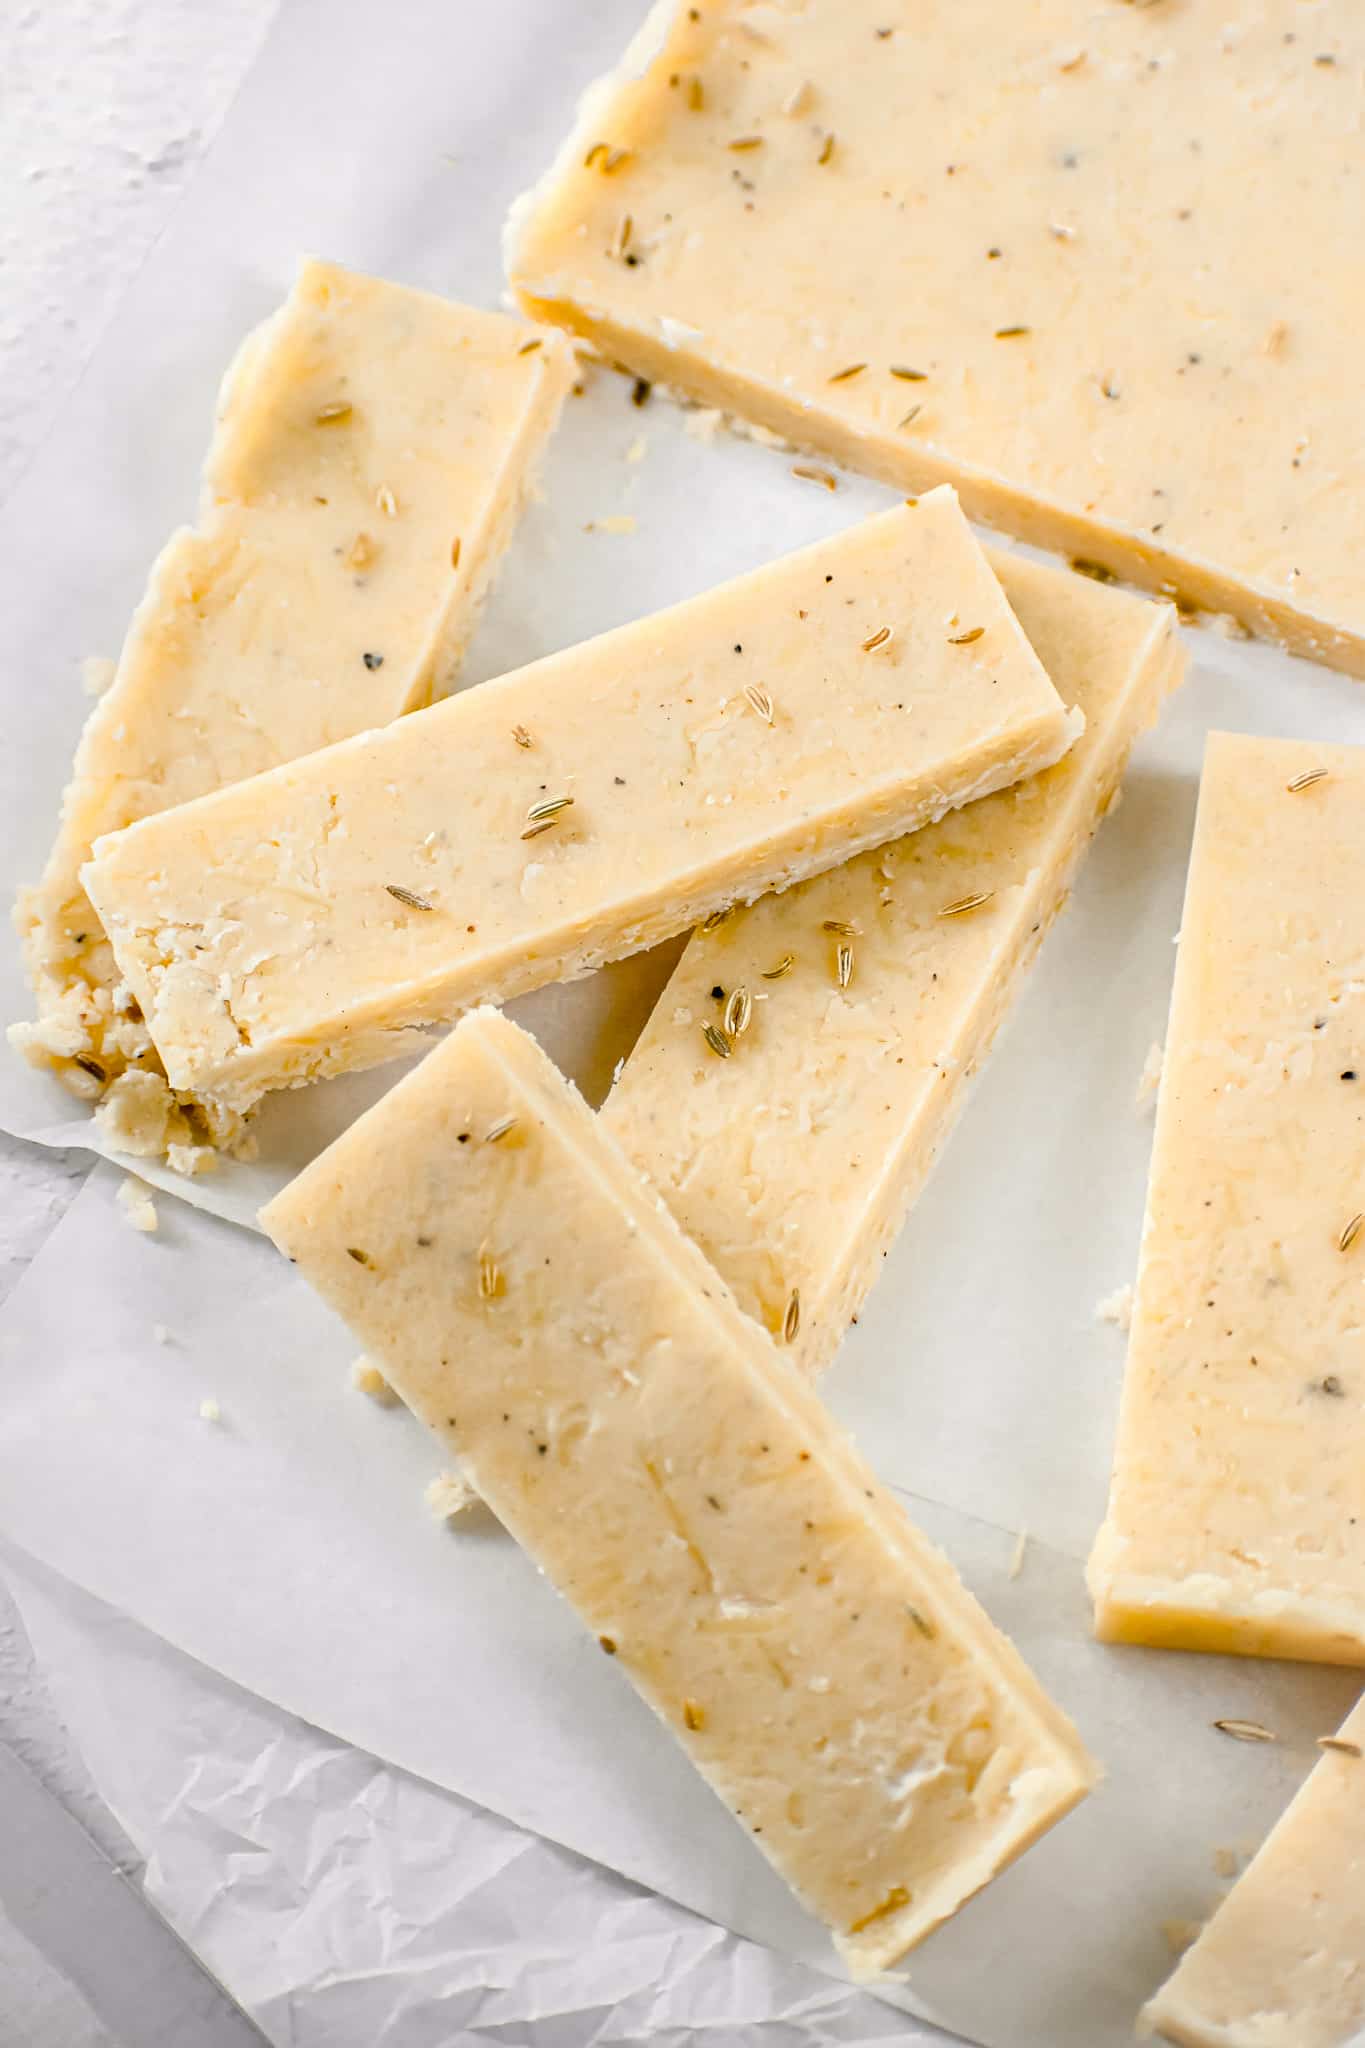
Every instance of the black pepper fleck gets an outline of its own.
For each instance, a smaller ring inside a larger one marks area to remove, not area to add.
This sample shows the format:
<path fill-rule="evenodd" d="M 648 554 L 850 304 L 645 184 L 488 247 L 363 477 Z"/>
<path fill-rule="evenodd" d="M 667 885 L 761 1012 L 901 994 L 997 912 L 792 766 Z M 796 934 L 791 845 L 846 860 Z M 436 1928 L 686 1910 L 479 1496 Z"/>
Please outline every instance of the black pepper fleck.
<path fill-rule="evenodd" d="M 363 655 L 363 659 L 366 669 L 372 672 L 377 670 L 383 666 L 384 658 L 382 654 L 367 651 Z"/>

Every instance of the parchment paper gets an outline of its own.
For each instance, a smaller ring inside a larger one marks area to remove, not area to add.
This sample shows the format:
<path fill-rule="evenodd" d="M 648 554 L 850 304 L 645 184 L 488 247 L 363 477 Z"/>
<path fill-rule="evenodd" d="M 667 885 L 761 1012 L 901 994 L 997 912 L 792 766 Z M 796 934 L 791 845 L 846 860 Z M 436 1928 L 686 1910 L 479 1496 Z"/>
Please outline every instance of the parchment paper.
<path fill-rule="evenodd" d="M 343 1744 L 242 1690 L 3 1542 L 0 1569 L 18 1600 L 50 1693 L 101 1788 L 146 1859 L 144 1889 L 279 2048 L 354 2048 L 357 2041 L 409 2048 L 532 2041 L 545 2048 L 688 2048 L 703 2039 L 773 2048 L 871 2048 L 872 2042 L 931 2048 L 947 2039 L 859 1991 L 830 1981 L 490 1812 Z M 62 2048 L 90 2048 L 73 2033 Z"/>
<path fill-rule="evenodd" d="M 1360 685 L 1201 632 L 1193 679 L 1149 742 L 949 1150 L 827 1387 L 830 1400 L 1072 1713 L 1111 1772 L 1106 1788 L 911 1961 L 913 1995 L 934 2015 L 999 2048 L 1099 2048 L 1128 2039 L 1133 2013 L 1171 1961 L 1161 1926 L 1208 1910 L 1214 1847 L 1252 1846 L 1312 1761 L 1314 1736 L 1337 1725 L 1357 1685 L 1349 1674 L 1100 1649 L 1090 1642 L 1079 1567 L 1101 1509 L 1123 1345 L 1093 1322 L 1093 1302 L 1132 1275 L 1149 1137 L 1131 1102 L 1148 1044 L 1162 1034 L 1203 733 L 1213 724 L 1361 739 Z M 155 1239 L 130 1231 L 103 1171 L 80 1199 L 0 1319 L 0 1526 L 39 1557 L 232 1678 L 318 1724 L 786 1953 L 825 1967 L 829 1954 L 683 1760 L 490 1522 L 456 1535 L 428 1522 L 419 1497 L 437 1454 L 405 1415 L 381 1415 L 345 1385 L 352 1345 L 256 1237 L 166 1200 Z M 79 657 L 115 648 L 153 551 L 191 506 L 217 376 L 241 330 L 279 299 L 302 247 L 492 303 L 498 291 L 497 224 L 565 127 L 574 92 L 624 46 L 634 0 L 585 7 L 295 0 L 207 167 L 110 332 L 68 414 L 0 527 L 0 587 L 9 634 L 8 709 L 25 742 L 4 755 L 5 863 L 15 878 L 37 874 L 80 716 Z M 787 457 L 724 437 L 702 446 L 675 411 L 604 373 L 574 402 L 466 672 L 471 682 L 735 572 L 885 503 L 886 493 L 851 482 L 833 496 L 791 479 Z M 598 1094 L 667 964 L 655 958 L 518 1007 L 564 1063 Z M 263 1118 L 261 1165 L 177 1188 L 238 1218 L 390 1074 L 285 1099 Z M 67 1144 L 89 1128 L 54 1083 L 0 1061 L 0 1123 Z M 1210 1730 L 1228 1714 L 1265 1721 L 1283 1740 L 1253 1750 Z M 0 992 L 9 1015 L 27 1007 L 12 953 Z M 1023 1527 L 1034 1535 L 1018 1581 L 1005 1569 Z M 587 530 L 624 510 L 634 532 Z M 200 1421 L 202 1398 L 221 1403 L 222 1426 Z"/>

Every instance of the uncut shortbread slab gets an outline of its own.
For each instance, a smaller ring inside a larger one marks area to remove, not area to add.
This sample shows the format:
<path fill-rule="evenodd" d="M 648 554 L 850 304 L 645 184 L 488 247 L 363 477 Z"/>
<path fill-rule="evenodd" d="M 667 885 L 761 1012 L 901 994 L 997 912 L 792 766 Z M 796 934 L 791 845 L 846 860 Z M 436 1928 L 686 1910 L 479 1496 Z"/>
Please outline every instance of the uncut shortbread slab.
<path fill-rule="evenodd" d="M 1365 309 L 1358 263 L 1365 159 L 1365 13 L 1354 0 L 1206 0 L 1199 6 L 987 0 L 905 9 L 877 0 L 809 0 L 799 7 L 731 0 L 663 0 L 616 72 L 593 88 L 553 170 L 517 207 L 507 233 L 508 274 L 524 305 L 593 339 L 610 360 L 910 490 L 952 480 L 972 515 L 1241 619 L 1303 653 L 1364 675 L 1365 412 L 1356 349 Z"/>
<path fill-rule="evenodd" d="M 407 1048 L 406 1030 L 576 974 L 683 930 L 719 907 L 797 881 L 1050 763 L 1069 746 L 1074 725 L 1014 618 L 950 491 L 902 506 L 685 603 L 545 659 L 400 722 L 101 841 L 83 875 L 173 1083 L 239 1109 L 265 1091 L 381 1060 Z"/>
<path fill-rule="evenodd" d="M 775 1333 L 789 1327 L 793 1355 L 810 1372 L 825 1367 L 866 1294 L 960 1107 L 969 1078 L 987 1051 L 1121 777 L 1130 747 L 1184 669 L 1171 610 L 1003 553 L 990 559 L 1021 625 L 1064 698 L 1084 712 L 1086 731 L 1065 759 L 1035 779 L 961 810 L 935 826 L 743 911 L 690 943 L 601 1113 L 614 1136 L 733 1289 L 742 1306 Z M 729 1057 L 718 1057 L 706 1030 L 726 1032 Z"/>
<path fill-rule="evenodd" d="M 1088 1568 L 1098 1632 L 1104 1640 L 1365 1665 L 1365 895 L 1355 882 L 1365 856 L 1365 749 L 1214 733 L 1208 741 L 1161 1080 L 1147 1207 L 1108 1513 Z"/>
<path fill-rule="evenodd" d="M 1365 2033 L 1365 1701 L 1358 1705 L 1258 1853 L 1143 2015 L 1147 2027 L 1184 2048 L 1354 2048 Z"/>
<path fill-rule="evenodd" d="M 572 352 L 561 335 L 316 261 L 306 261 L 285 304 L 245 342 L 224 383 L 203 482 L 200 525 L 174 535 L 156 562 L 111 686 L 91 714 L 79 743 L 57 837 L 41 885 L 22 893 L 17 912 L 40 1018 L 17 1032 L 23 1050 L 90 1095 L 130 1065 L 140 1070 L 108 1110 L 126 1140 L 130 1100 L 157 1095 L 150 1039 L 128 998 L 78 874 L 96 837 L 397 717 L 447 682 L 512 529 L 531 472 L 574 375 Z M 175 1110 L 162 1088 L 162 1123 Z"/>
<path fill-rule="evenodd" d="M 262 1225 L 352 1329 L 406 1401 L 454 1452 L 464 1473 L 623 1670 L 776 1867 L 861 1971 L 893 1963 L 1085 1795 L 1095 1775 L 1076 1734 L 937 1552 L 911 1526 L 770 1339 L 754 1325 L 533 1040 L 495 1012 L 477 1011 L 263 1211 Z"/>

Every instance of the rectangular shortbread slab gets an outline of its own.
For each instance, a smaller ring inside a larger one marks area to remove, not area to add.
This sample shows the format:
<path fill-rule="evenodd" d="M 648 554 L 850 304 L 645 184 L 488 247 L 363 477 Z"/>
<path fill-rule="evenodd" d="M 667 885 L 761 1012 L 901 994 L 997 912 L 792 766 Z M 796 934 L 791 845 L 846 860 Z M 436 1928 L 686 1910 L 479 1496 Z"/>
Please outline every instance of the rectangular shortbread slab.
<path fill-rule="evenodd" d="M 1184 1957 L 1175 1973 L 1144 2011 L 1144 2020 L 1164 2038 L 1188 2048 L 1348 2048 L 1365 2034 L 1365 1700 L 1349 1716 L 1336 1739 L 1343 1747 L 1327 1751 L 1258 1853 Z"/>
<path fill-rule="evenodd" d="M 543 660 L 400 722 L 101 841 L 83 875 L 173 1083 L 240 1109 L 263 1091 L 380 1060 L 407 1048 L 406 1028 L 449 1019 L 465 1008 L 572 976 L 678 932 L 729 902 L 797 881 L 1050 763 L 1069 745 L 1074 725 L 1022 633 L 951 492 L 942 491 L 884 514 L 685 603 Z"/>
<path fill-rule="evenodd" d="M 776 1333 L 794 1315 L 793 1355 L 812 1372 L 828 1364 L 947 1135 L 970 1078 L 986 1052 L 1121 777 L 1130 747 L 1184 668 L 1171 610 L 1014 556 L 990 557 L 1010 605 L 1061 694 L 1085 714 L 1086 731 L 1065 759 L 1039 777 L 965 808 L 933 827 L 778 896 L 768 896 L 690 943 L 602 1112 L 614 1136 L 751 1313 Z M 751 1016 L 728 1058 L 716 1058 L 701 1033 L 751 1004 Z M 839 987 L 841 948 L 850 967 L 846 987 Z"/>
<path fill-rule="evenodd" d="M 904 10 L 877 0 L 809 0 L 803 5 L 666 2 L 655 8 L 617 73 L 593 88 L 555 167 L 509 223 L 507 268 L 524 305 L 593 339 L 609 359 L 909 490 L 952 480 L 972 515 L 1241 619 L 1306 654 L 1364 675 L 1365 414 L 1358 401 L 1359 247 L 1365 158 L 1365 12 L 1351 0 L 1207 0 L 1197 7 L 979 0 Z"/>
<path fill-rule="evenodd" d="M 531 472 L 574 375 L 572 351 L 561 335 L 316 261 L 306 261 L 284 305 L 245 341 L 225 380 L 203 482 L 199 527 L 175 534 L 156 562 L 112 683 L 85 725 L 43 883 L 22 895 L 17 913 L 41 1017 L 17 1033 L 24 1050 L 90 1095 L 130 1064 L 156 1067 L 145 1028 L 126 1003 L 111 1000 L 119 975 L 78 876 L 95 838 L 388 720 L 429 699 L 449 678 L 511 531 Z"/>
<path fill-rule="evenodd" d="M 1365 893 L 1355 883 L 1365 858 L 1365 749 L 1213 733 L 1208 742 L 1172 999 L 1111 1496 L 1089 1569 L 1099 1634 L 1106 1640 L 1365 1665 Z"/>
<path fill-rule="evenodd" d="M 875 1480 L 800 1376 L 749 1318 L 532 1040 L 496 1012 L 478 1011 L 264 1210 L 262 1225 L 350 1326 L 405 1400 L 455 1453 L 465 1474 L 622 1668 L 787 1881 L 830 1927 L 852 1965 L 870 1971 L 896 1960 L 1086 1794 L 1094 1773 L 1074 1731 L 952 1572 Z"/>

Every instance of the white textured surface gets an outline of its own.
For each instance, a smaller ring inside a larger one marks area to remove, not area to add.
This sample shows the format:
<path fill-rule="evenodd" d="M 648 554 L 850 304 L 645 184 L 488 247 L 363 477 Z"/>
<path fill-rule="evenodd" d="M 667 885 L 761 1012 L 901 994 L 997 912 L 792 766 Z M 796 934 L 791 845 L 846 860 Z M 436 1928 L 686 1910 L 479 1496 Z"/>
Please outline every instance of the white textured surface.
<path fill-rule="evenodd" d="M 899 2014 L 663 1902 L 638 1887 L 271 1708 L 187 1659 L 173 1657 L 137 1626 L 36 1567 L 15 1572 L 26 1616 L 83 1748 L 131 1833 L 154 1844 L 146 1888 L 278 2042 L 292 2048 L 485 2048 L 632 2048 L 761 2042 L 763 2048 L 866 2048 L 893 2041 L 910 2048 L 925 2038 Z M 202 1767 L 186 1773 L 185 1759 L 198 1734 L 206 1751 Z"/>
<path fill-rule="evenodd" d="M 276 0 L 68 0 L 20 5 L 0 6 L 0 346 L 0 500 L 12 489 L 65 394 L 78 378 L 121 291 L 149 251 L 193 168 L 218 127 L 275 11 Z M 0 1298 L 2 1302 L 75 1195 L 90 1162 L 80 1154 L 48 1154 L 0 1136 Z M 75 1788 L 45 1705 L 35 1697 L 27 1657 L 0 1587 L 0 1729 L 68 1799 Z"/>
<path fill-rule="evenodd" d="M 0 499 L 7 495 L 66 390 L 79 374 L 122 288 L 138 267 L 224 114 L 276 8 L 272 0 L 38 0 L 26 6 L 9 0 L 0 9 L 0 383 Z"/>
<path fill-rule="evenodd" d="M 7 1918 L 0 1914 L 0 1984 L 5 1985 L 8 2005 L 1 2024 L 9 2029 L 8 2037 L 17 2043 L 60 2041 L 64 2048 L 115 2048 L 113 2041 L 77 1989 L 48 1963 L 43 1953 Z"/>
<path fill-rule="evenodd" d="M 0 501 L 11 491 L 64 395 L 78 378 L 121 291 L 145 257 L 223 116 L 277 8 L 272 0 L 60 0 L 21 5 L 0 6 L 0 338 Z M 80 1154 L 49 1154 L 0 1136 L 0 1302 L 5 1298 L 76 1192 L 90 1162 Z M 44 1713 L 31 1707 L 28 1672 L 0 1592 L 0 1732 L 35 1750 L 29 1759 L 42 1774 Z"/>
<path fill-rule="evenodd" d="M 61 402 L 80 375 L 123 288 L 139 267 L 226 110 L 275 12 L 276 0 L 49 0 L 24 7 L 12 1 L 0 9 L 0 421 L 0 501 L 13 489 Z M 129 1847 L 96 1792 L 56 1713 L 4 1586 L 0 1581 L 0 1736 L 117 1860 Z M 0 1902 L 0 2041 L 77 2048 L 112 2042 L 58 1962 L 50 1961 Z M 0 1137 L 0 1302 L 62 1216 L 89 1168 L 87 1157 L 44 1152 Z"/>

